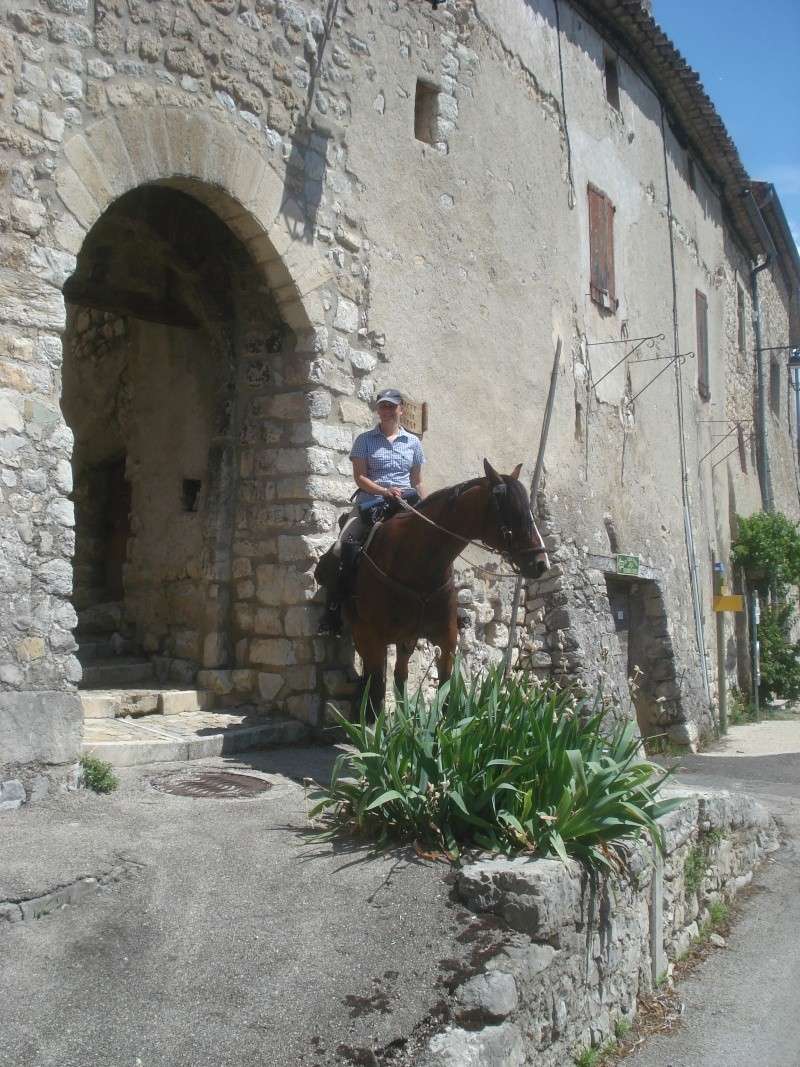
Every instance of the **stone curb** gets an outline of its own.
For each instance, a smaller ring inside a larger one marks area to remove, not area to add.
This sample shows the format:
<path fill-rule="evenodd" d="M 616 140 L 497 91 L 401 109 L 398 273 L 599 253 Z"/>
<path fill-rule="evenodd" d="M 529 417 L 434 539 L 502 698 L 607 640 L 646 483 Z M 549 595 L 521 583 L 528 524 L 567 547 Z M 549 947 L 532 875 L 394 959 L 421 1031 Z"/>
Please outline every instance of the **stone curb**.
<path fill-rule="evenodd" d="M 0 901 L 0 929 L 3 922 L 12 923 L 39 919 L 67 906 L 82 903 L 95 895 L 101 888 L 119 881 L 139 868 L 139 864 L 130 861 L 113 867 L 108 871 L 96 877 L 92 876 L 83 877 L 43 894 L 25 899 Z"/>

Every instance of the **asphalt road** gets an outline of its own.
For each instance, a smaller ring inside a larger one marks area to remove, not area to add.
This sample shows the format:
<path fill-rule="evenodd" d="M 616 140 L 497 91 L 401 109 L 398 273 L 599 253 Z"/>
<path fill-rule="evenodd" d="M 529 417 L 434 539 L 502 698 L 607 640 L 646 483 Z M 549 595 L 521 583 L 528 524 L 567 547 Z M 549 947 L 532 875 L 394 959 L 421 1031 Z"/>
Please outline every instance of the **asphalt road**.
<path fill-rule="evenodd" d="M 101 873 L 116 863 L 128 864 L 129 874 L 88 900 L 35 920 L 2 925 L 0 932 L 0 1066 L 9 1067 L 212 1067 L 372 1063 L 366 1052 L 400 1041 L 399 1064 L 412 1049 L 403 1042 L 425 1026 L 454 962 L 475 949 L 456 940 L 464 928 L 463 911 L 450 905 L 449 868 L 402 850 L 375 858 L 360 844 L 337 846 L 308 843 L 303 776 L 322 777 L 330 767 L 331 750 L 300 747 L 253 755 L 243 769 L 264 772 L 274 788 L 256 800 L 191 799 L 158 792 L 147 780 L 165 766 L 127 770 L 120 791 L 105 798 L 84 794 L 46 800 L 0 822 L 0 900 L 38 893 L 77 877 Z M 220 766 L 224 761 L 199 761 L 195 766 Z"/>
<path fill-rule="evenodd" d="M 655 1037 L 625 1061 L 626 1067 L 800 1067 L 800 723 L 790 723 L 773 733 L 782 735 L 777 744 L 763 744 L 769 725 L 760 732 L 756 726 L 735 730 L 727 748 L 731 755 L 696 756 L 684 760 L 681 778 L 688 784 L 746 792 L 761 799 L 783 825 L 785 846 L 757 871 L 748 899 L 724 949 L 713 953 L 677 990 L 685 1006 L 682 1022 L 673 1034 Z M 767 749 L 771 754 L 749 755 Z"/>

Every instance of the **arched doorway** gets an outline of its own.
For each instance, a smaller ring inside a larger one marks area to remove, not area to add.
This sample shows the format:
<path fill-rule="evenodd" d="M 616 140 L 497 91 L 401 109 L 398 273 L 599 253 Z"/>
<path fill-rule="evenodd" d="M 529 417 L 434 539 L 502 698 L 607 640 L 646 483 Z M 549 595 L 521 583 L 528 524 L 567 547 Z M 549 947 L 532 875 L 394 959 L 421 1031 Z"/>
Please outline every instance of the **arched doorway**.
<path fill-rule="evenodd" d="M 281 432 L 265 431 L 247 415 L 255 401 L 265 407 L 294 347 L 294 336 L 243 244 L 211 210 L 194 197 L 166 185 L 151 184 L 133 190 L 112 203 L 86 235 L 74 273 L 63 288 L 68 310 L 64 346 L 62 409 L 74 436 L 73 466 L 76 531 L 73 600 L 79 619 L 77 635 L 87 689 L 155 683 L 192 684 L 201 668 L 233 670 L 247 666 L 247 650 L 237 650 L 247 615 L 236 607 L 249 591 L 242 587 L 243 566 L 234 559 L 236 528 L 245 526 L 251 486 L 240 479 L 242 463 L 254 464 L 250 446 L 258 445 L 264 500 L 269 498 L 270 450 L 284 443 Z"/>

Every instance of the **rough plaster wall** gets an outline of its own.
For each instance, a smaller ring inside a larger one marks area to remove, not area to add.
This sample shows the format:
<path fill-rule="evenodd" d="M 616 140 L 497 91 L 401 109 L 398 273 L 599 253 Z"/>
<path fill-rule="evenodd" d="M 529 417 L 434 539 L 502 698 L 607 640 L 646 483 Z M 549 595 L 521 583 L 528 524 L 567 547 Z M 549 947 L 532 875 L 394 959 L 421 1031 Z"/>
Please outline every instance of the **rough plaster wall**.
<path fill-rule="evenodd" d="M 313 720 L 320 697 L 344 686 L 342 652 L 312 637 L 310 567 L 331 536 L 325 523 L 351 492 L 346 454 L 353 432 L 370 421 L 367 405 L 378 387 L 392 383 L 431 403 L 427 480 L 431 488 L 474 475 L 484 454 L 502 469 L 534 460 L 556 333 L 564 339 L 564 354 L 547 457 L 545 489 L 553 535 L 573 556 L 578 580 L 563 574 L 577 647 L 590 674 L 600 661 L 604 627 L 585 627 L 578 607 L 597 580 L 587 558 L 607 549 L 604 519 L 610 512 L 624 550 L 639 553 L 659 576 L 682 686 L 675 717 L 708 722 L 688 591 L 674 377 L 670 370 L 632 405 L 649 365 L 610 375 L 595 394 L 587 395 L 587 366 L 596 380 L 613 362 L 613 347 L 588 349 L 586 342 L 664 332 L 661 354 L 671 352 L 672 301 L 660 105 L 622 56 L 619 60 L 621 113 L 603 95 L 603 42 L 597 33 L 563 4 L 562 45 L 575 195 L 570 196 L 553 11 L 551 3 L 456 4 L 435 13 L 426 5 L 343 0 L 326 38 L 323 3 L 108 4 L 50 0 L 4 14 L 0 59 L 6 91 L 0 106 L 6 167 L 3 206 L 9 228 L 0 281 L 7 474 L 2 515 L 7 565 L 5 619 L 28 619 L 34 603 L 43 621 L 2 630 L 4 685 L 67 687 L 79 677 L 69 638 L 72 534 L 67 482 L 71 441 L 58 413 L 62 287 L 88 228 L 111 198 L 143 181 L 179 175 L 208 183 L 185 187 L 211 204 L 244 241 L 287 321 L 299 332 L 292 372 L 276 380 L 274 398 L 247 397 L 239 412 L 244 435 L 263 420 L 280 424 L 280 438 L 241 454 L 235 588 L 222 591 L 236 618 L 233 657 L 241 684 Z M 715 194 L 701 180 L 693 193 L 686 183 L 686 154 L 666 131 L 673 202 L 681 350 L 695 348 L 694 289 L 708 292 L 711 349 L 719 354 L 735 271 Z M 691 360 L 683 370 L 689 484 L 707 631 L 710 617 L 710 552 L 723 493 L 697 481 L 697 462 L 708 443 Z M 609 315 L 589 301 L 586 182 L 605 185 L 617 208 L 615 221 L 619 309 Z M 413 99 L 418 76 L 441 86 L 436 146 L 413 139 Z M 472 630 L 500 650 L 505 621 L 502 607 Z M 755 500 L 755 475 L 732 472 L 738 500 Z M 712 361 L 712 402 L 725 398 L 722 357 Z M 267 507 L 284 509 L 269 529 L 247 529 Z M 233 696 L 231 671 L 215 682 Z M 473 602 L 492 603 L 479 586 Z"/>

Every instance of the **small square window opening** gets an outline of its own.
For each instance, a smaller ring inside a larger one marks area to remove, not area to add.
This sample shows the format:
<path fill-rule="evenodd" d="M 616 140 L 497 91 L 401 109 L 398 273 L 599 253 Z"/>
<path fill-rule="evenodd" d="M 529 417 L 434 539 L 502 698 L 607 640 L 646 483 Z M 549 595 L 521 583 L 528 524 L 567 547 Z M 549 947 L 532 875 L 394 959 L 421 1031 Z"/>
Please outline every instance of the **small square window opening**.
<path fill-rule="evenodd" d="M 710 400 L 711 393 L 710 386 L 707 301 L 707 297 L 697 289 L 695 294 L 696 312 L 697 361 L 698 375 L 698 392 L 704 401 Z"/>
<path fill-rule="evenodd" d="M 435 144 L 435 133 L 438 116 L 438 106 L 439 90 L 431 84 L 418 79 L 416 86 L 414 118 L 414 133 L 417 140 L 431 145 Z"/>
<path fill-rule="evenodd" d="M 775 417 L 780 417 L 781 401 L 781 377 L 782 379 L 781 364 L 773 358 L 770 362 L 769 393 L 769 401 L 772 412 Z"/>
<path fill-rule="evenodd" d="M 200 480 L 192 479 L 183 479 L 181 500 L 182 506 L 184 512 L 196 512 L 198 509 L 198 500 L 202 484 Z"/>
<path fill-rule="evenodd" d="M 605 61 L 605 78 L 606 96 L 609 104 L 617 111 L 621 111 L 619 88 L 619 75 L 617 62 L 612 58 L 607 57 Z"/>
<path fill-rule="evenodd" d="M 737 340 L 739 353 L 744 355 L 746 347 L 746 316 L 744 291 L 742 287 L 737 284 L 737 319 L 738 335 Z"/>

